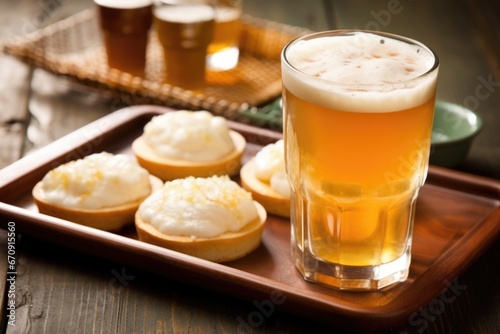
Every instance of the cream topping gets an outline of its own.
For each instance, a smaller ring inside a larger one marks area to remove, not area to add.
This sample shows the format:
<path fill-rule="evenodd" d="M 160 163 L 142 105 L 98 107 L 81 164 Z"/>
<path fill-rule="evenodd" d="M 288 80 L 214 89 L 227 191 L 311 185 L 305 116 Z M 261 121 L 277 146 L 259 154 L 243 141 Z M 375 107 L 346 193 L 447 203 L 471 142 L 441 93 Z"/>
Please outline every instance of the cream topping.
<path fill-rule="evenodd" d="M 215 237 L 227 232 L 233 232 L 241 230 L 244 226 L 258 218 L 257 210 L 250 194 L 227 176 L 214 176 L 207 178 L 200 178 L 190 177 L 166 182 L 163 188 L 150 195 L 140 206 L 138 213 L 142 221 L 151 225 L 161 232 L 168 235 L 183 236 L 194 238 L 206 238 Z"/>
<path fill-rule="evenodd" d="M 194 162 L 210 162 L 219 160 L 233 152 L 235 148 L 226 119 L 220 116 L 214 116 L 207 111 L 177 111 L 153 117 L 153 119 L 144 127 L 144 140 L 159 156 L 170 159 Z"/>
<path fill-rule="evenodd" d="M 282 196 L 286 197 L 290 197 L 290 186 L 285 169 L 284 150 L 284 140 L 279 140 L 275 143 L 269 144 L 262 148 L 255 156 L 255 176 L 260 180 L 266 183 L 268 183 L 273 190 Z"/>
<path fill-rule="evenodd" d="M 72 161 L 62 165 L 48 172 L 42 180 L 41 195 L 46 202 L 63 207 L 83 209 L 99 209 L 117 206 L 138 200 L 149 195 L 151 190 L 149 174 L 144 168 L 140 167 L 132 157 L 122 154 L 115 155 L 105 152 L 89 155 L 82 159 Z"/>

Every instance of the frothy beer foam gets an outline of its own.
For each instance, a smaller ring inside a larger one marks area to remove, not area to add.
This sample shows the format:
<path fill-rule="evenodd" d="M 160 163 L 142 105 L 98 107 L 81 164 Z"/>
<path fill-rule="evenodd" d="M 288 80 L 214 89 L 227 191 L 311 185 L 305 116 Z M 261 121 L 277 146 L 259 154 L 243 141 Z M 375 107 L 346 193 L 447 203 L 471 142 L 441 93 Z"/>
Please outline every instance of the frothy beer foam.
<path fill-rule="evenodd" d="M 300 40 L 287 48 L 284 57 L 292 67 L 283 65 L 282 74 L 283 82 L 287 89 L 300 98 L 332 109 L 362 112 L 385 112 L 402 110 L 414 107 L 424 103 L 431 99 L 435 92 L 437 70 L 424 76 L 434 65 L 435 58 L 431 51 L 421 46 L 366 32 L 354 32 L 341 36 L 328 36 L 305 40 Z"/>
<path fill-rule="evenodd" d="M 238 19 L 240 15 L 240 11 L 238 9 L 225 7 L 221 7 L 216 9 L 216 21 L 221 22 L 227 22 Z"/>
<path fill-rule="evenodd" d="M 96 4 L 97 4 L 104 7 L 114 8 L 125 9 L 130 9 L 146 7 L 147 6 L 152 5 L 153 1 L 154 0 L 94 0 Z"/>
<path fill-rule="evenodd" d="M 154 15 L 159 19 L 169 22 L 185 23 L 186 24 L 213 20 L 215 17 L 215 13 L 214 8 L 208 5 L 188 5 L 184 6 L 171 6 L 159 7 L 154 9 Z"/>

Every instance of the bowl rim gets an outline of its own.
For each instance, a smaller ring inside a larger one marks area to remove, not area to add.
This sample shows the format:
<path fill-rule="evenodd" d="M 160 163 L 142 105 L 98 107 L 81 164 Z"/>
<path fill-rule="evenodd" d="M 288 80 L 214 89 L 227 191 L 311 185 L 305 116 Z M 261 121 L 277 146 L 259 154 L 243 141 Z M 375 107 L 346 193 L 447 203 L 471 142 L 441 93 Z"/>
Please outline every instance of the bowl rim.
<path fill-rule="evenodd" d="M 435 105 L 435 110 L 438 108 L 449 110 L 453 112 L 457 113 L 465 114 L 474 118 L 473 124 L 468 118 L 468 122 L 473 129 L 472 132 L 469 132 L 466 134 L 453 139 L 451 139 L 444 141 L 436 142 L 431 138 L 431 146 L 443 146 L 450 145 L 469 140 L 475 137 L 482 131 L 483 125 L 483 121 L 479 114 L 472 110 L 461 105 L 451 102 L 437 99 Z M 434 123 L 433 125 L 433 132 L 434 130 Z"/>

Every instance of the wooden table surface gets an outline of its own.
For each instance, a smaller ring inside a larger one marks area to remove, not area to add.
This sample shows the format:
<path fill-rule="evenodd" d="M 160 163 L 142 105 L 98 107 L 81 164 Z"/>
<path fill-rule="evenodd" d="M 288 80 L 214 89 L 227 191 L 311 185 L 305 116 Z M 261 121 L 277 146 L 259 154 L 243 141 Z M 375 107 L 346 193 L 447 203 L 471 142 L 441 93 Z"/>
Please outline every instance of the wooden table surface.
<path fill-rule="evenodd" d="M 17 269 L 15 307 L 15 327 L 8 324 L 6 300 L 9 286 L 7 282 L 7 232 L 2 230 L 0 234 L 0 277 L 2 330 L 11 333 L 232 333 L 238 332 L 267 333 L 348 333 L 344 330 L 276 310 L 257 326 L 242 328 L 239 319 L 244 319 L 256 309 L 250 300 L 241 300 L 196 286 L 162 277 L 131 267 L 84 254 L 25 235 L 19 236 L 16 251 Z M 245 0 L 244 10 L 247 14 L 314 30 L 337 28 L 363 28 L 388 31 L 412 37 L 429 45 L 440 57 L 441 65 L 438 98 L 464 105 L 475 110 L 484 120 L 484 129 L 475 141 L 466 161 L 455 169 L 499 180 L 500 176 L 500 1 L 447 0 L 441 1 L 422 0 L 332 1 L 309 0 L 291 1 Z M 0 54 L 0 168 L 84 125 L 114 111 L 112 102 L 71 83 L 65 79 L 31 67 L 10 56 Z M 500 245 L 498 241 L 456 280 L 467 289 L 439 312 L 429 313 L 428 305 L 422 305 L 420 321 L 409 321 L 397 328 L 388 329 L 386 333 L 500 333 Z M 92 6 L 92 1 L 62 0 L 2 0 L 0 4 L 0 42 L 44 27 Z"/>

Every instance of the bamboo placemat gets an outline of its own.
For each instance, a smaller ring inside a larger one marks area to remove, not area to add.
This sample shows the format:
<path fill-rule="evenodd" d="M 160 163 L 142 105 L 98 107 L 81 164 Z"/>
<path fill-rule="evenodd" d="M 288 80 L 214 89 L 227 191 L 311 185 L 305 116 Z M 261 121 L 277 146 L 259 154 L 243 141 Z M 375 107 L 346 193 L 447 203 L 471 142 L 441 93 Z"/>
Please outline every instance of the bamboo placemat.
<path fill-rule="evenodd" d="M 116 98 L 126 100 L 128 104 L 143 104 L 148 103 L 192 110 L 204 109 L 231 119 L 241 117 L 241 111 L 271 102 L 281 94 L 280 53 L 285 44 L 294 38 L 309 32 L 305 29 L 244 15 L 240 45 L 240 57 L 238 65 L 235 69 L 224 72 L 211 72 L 207 74 L 208 86 L 202 93 L 195 93 L 162 83 L 163 70 L 162 59 L 162 51 L 154 32 L 152 30 L 148 47 L 147 65 L 145 78 L 138 77 L 113 69 L 108 69 L 105 58 L 104 48 L 94 9 L 87 10 L 27 35 L 5 42 L 3 49 L 4 53 L 14 56 L 29 64 L 59 75 L 63 75 L 84 85 Z"/>

